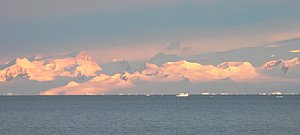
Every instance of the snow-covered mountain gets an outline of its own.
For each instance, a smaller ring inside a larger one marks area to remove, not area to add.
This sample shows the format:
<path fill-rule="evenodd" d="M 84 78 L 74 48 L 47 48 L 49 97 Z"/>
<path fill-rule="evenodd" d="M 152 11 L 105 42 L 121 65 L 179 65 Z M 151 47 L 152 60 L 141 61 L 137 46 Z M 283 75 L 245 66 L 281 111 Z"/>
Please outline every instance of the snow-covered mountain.
<path fill-rule="evenodd" d="M 289 69 L 294 67 L 300 64 L 300 62 L 299 58 L 295 58 L 290 60 L 285 60 L 281 59 L 272 61 L 266 62 L 263 66 L 264 69 L 271 70 L 275 68 L 279 68 L 280 69 L 285 73 L 287 73 Z"/>
<path fill-rule="evenodd" d="M 229 92 L 236 89 L 236 93 L 243 92 L 250 93 L 264 90 L 270 91 L 276 88 L 286 89 L 290 92 L 296 92 L 300 86 L 300 50 L 300 38 L 298 38 L 255 47 L 237 49 L 229 51 L 212 53 L 201 54 L 192 56 L 181 56 L 181 46 L 180 42 L 173 43 L 165 49 L 159 52 L 147 61 L 137 62 L 131 62 L 120 59 L 116 59 L 109 63 L 103 64 L 100 66 L 85 52 L 77 52 L 65 55 L 47 56 L 37 56 L 29 58 L 18 58 L 0 67 L 0 92 L 9 92 L 25 94 L 29 91 L 34 94 L 43 94 L 47 95 L 64 94 L 101 94 L 121 92 L 125 91 L 141 93 L 143 90 L 148 91 L 155 88 L 156 92 L 164 93 L 169 90 L 177 92 L 181 89 L 189 89 L 196 93 L 204 89 L 222 89 L 221 92 Z M 224 90 L 225 88 L 229 91 Z"/>
<path fill-rule="evenodd" d="M 287 60 L 281 59 L 269 61 L 264 64 L 260 67 L 260 73 L 268 76 L 273 77 L 282 78 L 283 80 L 292 79 L 300 79 L 300 62 L 299 58 L 295 58 Z"/>
<path fill-rule="evenodd" d="M 202 83 L 207 82 L 219 82 L 223 81 L 232 83 L 258 83 L 261 81 L 270 81 L 271 79 L 266 76 L 260 74 L 255 67 L 248 62 L 229 62 L 223 63 L 217 66 L 209 65 L 202 65 L 198 63 L 194 63 L 182 60 L 183 61 L 172 62 L 168 62 L 160 66 L 153 64 L 148 63 L 145 70 L 142 72 L 137 71 L 133 73 L 126 72 L 122 74 L 118 74 L 112 75 L 101 74 L 88 81 L 80 83 L 71 81 L 64 86 L 51 89 L 41 92 L 41 94 L 46 95 L 66 94 L 75 95 L 82 95 L 88 93 L 99 94 L 103 94 L 112 92 L 116 90 L 127 89 L 134 89 L 137 85 L 138 83 L 143 82 L 147 84 L 156 83 L 169 83 L 171 84 L 175 82 L 179 83 L 186 82 L 192 84 Z"/>
<path fill-rule="evenodd" d="M 28 75 L 27 68 L 31 68 L 33 65 L 29 60 L 25 58 L 21 59 L 17 58 L 18 59 L 14 60 L 15 61 L 8 64 L 12 66 L 8 66 L 8 67 L 1 70 L 0 71 L 0 81 L 7 81 L 16 77 L 21 76 L 26 76 Z M 10 64 L 15 63 L 12 65 Z M 6 67 L 5 65 L 4 67 Z"/>
<path fill-rule="evenodd" d="M 152 76 L 163 81 L 175 81 L 184 80 L 193 82 L 214 81 L 219 80 L 230 79 L 237 82 L 261 78 L 262 76 L 259 75 L 256 71 L 256 70 L 250 63 L 246 62 L 229 62 L 223 63 L 219 65 L 216 67 L 212 65 L 202 65 L 198 63 L 194 63 L 186 61 L 182 60 L 184 61 L 172 62 L 168 62 L 159 67 L 153 64 L 147 64 L 147 69 L 143 71 L 143 75 L 144 74 L 148 76 Z"/>
<path fill-rule="evenodd" d="M 17 77 L 25 77 L 31 80 L 42 81 L 49 81 L 53 80 L 57 77 L 64 76 L 71 77 L 92 76 L 96 76 L 101 69 L 101 68 L 87 53 L 83 51 L 76 54 L 76 56 L 58 57 L 52 57 L 54 58 L 49 57 L 40 59 L 34 59 L 31 61 L 26 58 L 18 58 L 4 66 L 4 68 L 0 70 L 0 81 L 8 81 Z"/>

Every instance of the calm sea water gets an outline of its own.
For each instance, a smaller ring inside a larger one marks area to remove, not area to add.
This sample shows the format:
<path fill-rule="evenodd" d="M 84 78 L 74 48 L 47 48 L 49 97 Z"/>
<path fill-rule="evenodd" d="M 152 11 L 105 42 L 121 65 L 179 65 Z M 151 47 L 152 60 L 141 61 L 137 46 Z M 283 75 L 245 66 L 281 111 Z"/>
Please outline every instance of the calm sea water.
<path fill-rule="evenodd" d="M 6 97 L 2 96 L 0 99 L 0 135 L 58 135 L 62 134 L 81 135 L 96 135 L 100 134 L 107 135 L 112 134 L 127 135 L 127 134 L 138 135 L 212 135 L 300 135 L 300 96 L 285 96 L 282 98 L 276 98 L 273 96 L 216 96 L 212 97 L 206 96 L 192 96 L 185 98 L 177 98 L 173 96 L 87 96 L 14 96 Z"/>

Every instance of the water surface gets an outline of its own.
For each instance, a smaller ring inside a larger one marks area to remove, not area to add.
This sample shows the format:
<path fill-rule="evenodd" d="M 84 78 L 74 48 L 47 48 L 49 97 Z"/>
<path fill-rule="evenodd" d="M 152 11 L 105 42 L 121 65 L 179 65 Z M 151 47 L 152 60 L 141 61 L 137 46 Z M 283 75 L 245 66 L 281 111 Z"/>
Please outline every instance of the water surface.
<path fill-rule="evenodd" d="M 127 135 L 151 135 L 155 134 L 162 135 L 181 135 L 185 134 L 212 135 L 262 135 L 266 134 L 273 135 L 298 135 L 300 132 L 300 96 L 285 96 L 282 98 L 277 98 L 273 96 L 195 96 L 184 98 L 178 98 L 174 96 L 70 96 L 0 96 L 0 135 L 46 135 L 69 134 L 76 135 L 87 134 L 85 135 L 101 134 L 106 135 L 110 134 Z"/>

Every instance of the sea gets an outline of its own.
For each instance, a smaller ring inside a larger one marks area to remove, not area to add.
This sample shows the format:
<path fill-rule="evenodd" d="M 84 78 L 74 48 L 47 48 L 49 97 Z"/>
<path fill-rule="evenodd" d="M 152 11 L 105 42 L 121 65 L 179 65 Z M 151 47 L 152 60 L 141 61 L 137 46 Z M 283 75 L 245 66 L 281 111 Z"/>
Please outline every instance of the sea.
<path fill-rule="evenodd" d="M 208 96 L 192 95 L 188 97 L 176 97 L 175 95 L 137 96 L 108 96 L 0 96 L 0 134 L 3 135 L 300 135 L 300 96 L 294 95 L 280 97 L 272 96 L 244 95 L 226 96 Z"/>

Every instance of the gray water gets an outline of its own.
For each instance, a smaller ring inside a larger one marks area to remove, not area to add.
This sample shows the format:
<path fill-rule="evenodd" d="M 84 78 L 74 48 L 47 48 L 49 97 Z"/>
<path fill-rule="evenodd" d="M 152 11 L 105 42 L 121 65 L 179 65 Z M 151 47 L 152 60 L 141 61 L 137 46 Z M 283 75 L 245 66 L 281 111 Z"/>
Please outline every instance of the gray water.
<path fill-rule="evenodd" d="M 177 98 L 173 96 L 70 96 L 0 96 L 0 135 L 61 135 L 59 134 L 84 135 L 102 134 L 104 135 L 114 134 L 125 135 L 129 134 L 136 135 L 192 135 L 196 134 L 201 135 L 290 135 L 300 135 L 300 96 L 285 96 L 282 98 L 276 98 L 272 96 L 195 96 L 197 95 L 184 98 Z"/>

